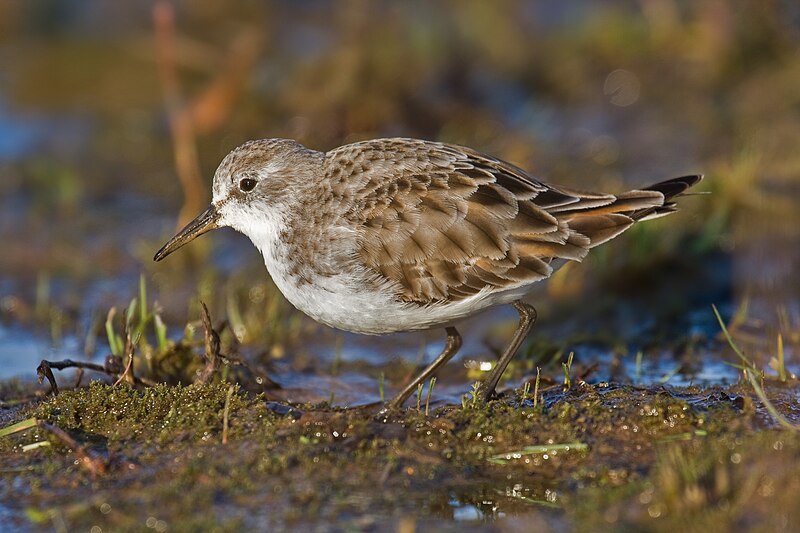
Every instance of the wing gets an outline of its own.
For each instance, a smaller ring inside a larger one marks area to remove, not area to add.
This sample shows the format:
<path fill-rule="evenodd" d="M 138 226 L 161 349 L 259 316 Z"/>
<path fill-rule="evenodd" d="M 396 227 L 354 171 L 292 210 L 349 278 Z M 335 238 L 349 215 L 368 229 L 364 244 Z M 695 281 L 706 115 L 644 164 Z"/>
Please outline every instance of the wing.
<path fill-rule="evenodd" d="M 548 185 L 533 178 L 515 166 L 459 146 L 407 139 L 379 139 L 345 146 L 328 153 L 326 160 L 327 174 L 334 184 L 334 193 L 343 197 L 348 221 L 359 227 L 357 260 L 375 274 L 377 281 L 391 283 L 401 300 L 423 304 L 461 300 L 484 290 L 505 290 L 527 285 L 551 276 L 554 259 L 581 261 L 591 247 L 611 239 L 629 227 L 635 220 L 634 213 L 654 210 L 664 204 L 664 194 L 657 190 L 633 191 L 620 195 L 586 193 Z"/>

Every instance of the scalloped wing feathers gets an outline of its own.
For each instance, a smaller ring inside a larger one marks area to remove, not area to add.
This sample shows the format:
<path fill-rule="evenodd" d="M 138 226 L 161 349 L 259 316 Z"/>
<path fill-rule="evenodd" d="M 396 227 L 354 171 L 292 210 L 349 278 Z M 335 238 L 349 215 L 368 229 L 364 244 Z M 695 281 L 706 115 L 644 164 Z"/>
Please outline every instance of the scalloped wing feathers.
<path fill-rule="evenodd" d="M 483 291 L 503 291 L 524 286 L 549 277 L 553 271 L 552 262 L 556 259 L 581 261 L 592 247 L 614 238 L 638 220 L 660 216 L 675 210 L 668 199 L 681 193 L 701 179 L 691 175 L 618 195 L 588 193 L 544 184 L 513 165 L 458 146 L 407 139 L 382 139 L 348 145 L 329 152 L 325 160 L 326 174 L 333 183 L 334 193 L 347 195 L 348 208 L 345 218 L 359 228 L 357 260 L 374 273 L 377 280 L 394 286 L 399 299 L 421 305 L 461 300 Z"/>

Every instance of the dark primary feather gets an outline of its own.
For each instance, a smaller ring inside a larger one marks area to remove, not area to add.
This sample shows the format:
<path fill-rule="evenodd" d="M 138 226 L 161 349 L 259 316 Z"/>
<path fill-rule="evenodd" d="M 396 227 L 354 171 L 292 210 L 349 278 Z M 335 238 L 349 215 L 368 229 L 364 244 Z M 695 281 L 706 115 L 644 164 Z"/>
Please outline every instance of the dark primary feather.
<path fill-rule="evenodd" d="M 616 195 L 583 192 L 542 183 L 515 166 L 463 147 L 408 139 L 380 139 L 341 147 L 326 154 L 326 174 L 332 180 L 335 193 L 348 196 L 347 219 L 360 227 L 358 260 L 375 273 L 376 280 L 392 282 L 402 300 L 423 304 L 462 300 L 485 289 L 501 291 L 523 286 L 550 276 L 554 259 L 581 261 L 591 248 L 620 234 L 637 221 L 664 215 L 676 209 L 670 200 L 701 180 L 699 176 L 686 176 Z"/>

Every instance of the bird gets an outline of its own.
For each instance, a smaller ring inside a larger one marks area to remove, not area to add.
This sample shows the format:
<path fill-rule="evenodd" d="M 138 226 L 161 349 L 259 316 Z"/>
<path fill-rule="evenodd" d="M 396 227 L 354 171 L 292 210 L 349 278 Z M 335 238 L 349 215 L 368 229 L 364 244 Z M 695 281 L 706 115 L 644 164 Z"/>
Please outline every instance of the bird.
<path fill-rule="evenodd" d="M 373 139 L 349 144 L 324 152 L 310 149 L 293 140 L 273 138 L 249 141 L 229 152 L 214 173 L 212 204 L 170 239 L 153 257 L 157 262 L 208 230 L 228 226 L 246 235 L 263 256 L 269 275 L 288 301 L 317 322 L 342 330 L 370 336 L 443 327 L 447 339 L 440 355 L 387 404 L 396 409 L 458 352 L 462 342 L 457 322 L 491 307 L 510 303 L 520 315 L 517 329 L 481 389 L 484 399 L 492 399 L 504 371 L 536 321 L 536 308 L 522 300 L 536 283 L 546 279 L 565 262 L 584 260 L 591 249 L 612 239 L 636 223 L 676 212 L 674 199 L 702 180 L 702 175 L 686 175 L 618 194 L 587 192 L 546 183 L 513 164 L 464 146 L 410 138 Z"/>

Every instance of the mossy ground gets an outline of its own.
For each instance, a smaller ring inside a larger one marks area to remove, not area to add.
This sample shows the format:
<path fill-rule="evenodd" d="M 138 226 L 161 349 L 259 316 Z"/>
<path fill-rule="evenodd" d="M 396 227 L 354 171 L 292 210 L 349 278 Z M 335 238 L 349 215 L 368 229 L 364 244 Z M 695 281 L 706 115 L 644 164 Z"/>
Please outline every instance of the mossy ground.
<path fill-rule="evenodd" d="M 432 406 L 428 416 L 414 407 L 379 415 L 376 407 L 330 408 L 324 404 L 288 406 L 232 388 L 228 383 L 181 386 L 161 385 L 140 390 L 97 383 L 15 409 L 14 419 L 34 417 L 64 429 L 105 468 L 100 474 L 86 467 L 75 454 L 41 428 L 1 439 L 3 511 L 18 524 L 36 524 L 45 530 L 64 525 L 70 530 L 132 531 L 147 528 L 174 531 L 304 528 L 327 530 L 379 530 L 435 524 L 437 528 L 503 527 L 520 518 L 555 529 L 700 530 L 711 524 L 786 529 L 800 523 L 800 510 L 793 504 L 800 477 L 800 434 L 773 428 L 745 387 L 707 389 L 575 384 L 568 391 L 556 386 L 545 391 L 536 406 L 518 390 L 486 405 Z M 769 389 L 784 412 L 800 409 L 796 387 Z M 53 445 L 23 452 L 24 444 L 51 440 Z M 227 401 L 227 443 L 222 442 Z"/>

